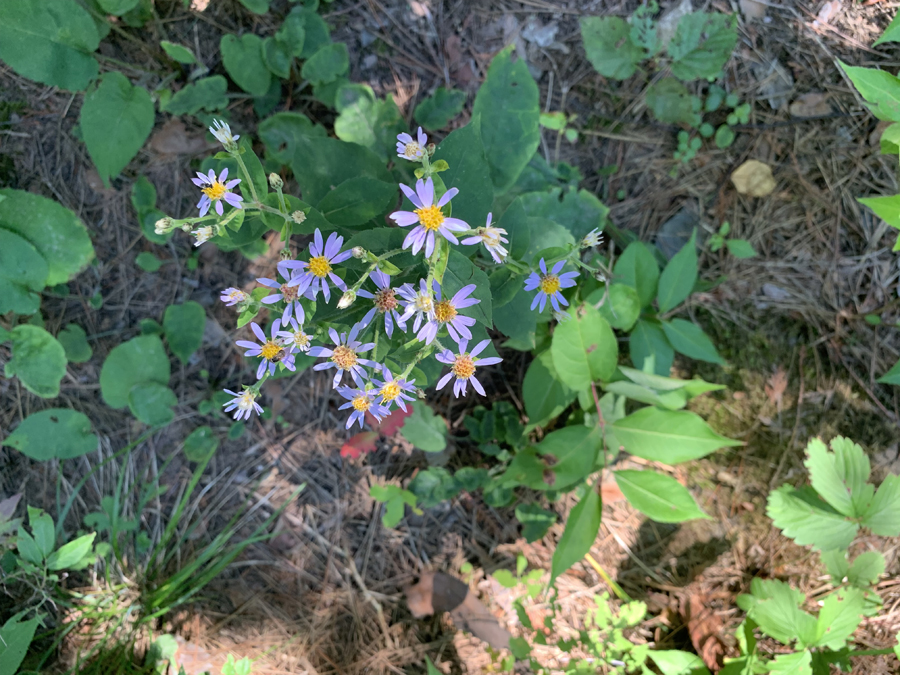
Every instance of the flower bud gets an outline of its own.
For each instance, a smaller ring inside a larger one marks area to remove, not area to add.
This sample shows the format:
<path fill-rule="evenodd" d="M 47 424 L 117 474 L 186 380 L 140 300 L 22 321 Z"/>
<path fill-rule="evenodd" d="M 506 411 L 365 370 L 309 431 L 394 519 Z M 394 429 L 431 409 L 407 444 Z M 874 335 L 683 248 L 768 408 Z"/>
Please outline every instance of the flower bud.
<path fill-rule="evenodd" d="M 351 305 L 355 301 L 356 297 L 356 293 L 352 290 L 348 290 L 343 294 L 338 303 L 337 306 L 338 309 L 345 309 Z"/>
<path fill-rule="evenodd" d="M 160 235 L 164 235 L 168 233 L 173 229 L 174 225 L 172 218 L 168 217 L 164 217 L 164 218 L 157 220 L 154 226 L 154 230 L 155 234 Z"/>
<path fill-rule="evenodd" d="M 580 243 L 580 248 L 590 248 L 598 245 L 602 242 L 603 232 L 596 228 L 584 236 Z"/>
<path fill-rule="evenodd" d="M 367 255 L 367 251 L 363 247 L 359 246 L 354 246 L 351 250 L 352 257 L 358 259 L 364 259 Z"/>
<path fill-rule="evenodd" d="M 284 248 L 280 253 L 280 257 L 281 261 L 291 260 L 293 257 L 291 250 L 288 248 Z"/>
<path fill-rule="evenodd" d="M 433 143 L 429 143 L 426 147 L 426 151 L 427 151 L 429 156 L 433 155 L 436 149 L 436 145 Z"/>
<path fill-rule="evenodd" d="M 426 394 L 424 390 L 422 388 L 416 387 L 416 395 L 419 400 L 425 400 L 426 398 Z"/>
<path fill-rule="evenodd" d="M 270 187 L 275 190 L 279 190 L 283 187 L 284 183 L 281 177 L 277 174 L 273 172 L 269 174 L 268 178 L 268 182 Z"/>
<path fill-rule="evenodd" d="M 192 227 L 190 223 L 186 222 L 181 227 L 182 231 L 188 233 L 192 232 Z"/>
<path fill-rule="evenodd" d="M 291 218 L 295 224 L 302 224 L 307 218 L 306 214 L 302 211 L 297 210 L 291 214 Z"/>

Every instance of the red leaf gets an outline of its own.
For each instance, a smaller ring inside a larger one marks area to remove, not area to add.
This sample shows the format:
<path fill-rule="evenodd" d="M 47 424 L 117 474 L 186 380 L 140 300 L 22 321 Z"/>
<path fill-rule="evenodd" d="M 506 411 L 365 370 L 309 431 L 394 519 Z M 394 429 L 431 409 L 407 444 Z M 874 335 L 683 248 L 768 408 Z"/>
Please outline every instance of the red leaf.
<path fill-rule="evenodd" d="M 372 428 L 376 430 L 383 436 L 390 438 L 403 426 L 407 417 L 412 414 L 412 408 L 408 404 L 406 412 L 399 408 L 395 408 L 388 417 L 384 418 L 380 423 L 368 412 L 366 414 L 366 420 Z"/>
<path fill-rule="evenodd" d="M 378 437 L 378 433 L 373 431 L 371 432 L 362 432 L 355 435 L 348 440 L 342 447 L 340 451 L 341 457 L 357 459 L 364 453 L 372 452 L 376 450 L 375 442 Z"/>

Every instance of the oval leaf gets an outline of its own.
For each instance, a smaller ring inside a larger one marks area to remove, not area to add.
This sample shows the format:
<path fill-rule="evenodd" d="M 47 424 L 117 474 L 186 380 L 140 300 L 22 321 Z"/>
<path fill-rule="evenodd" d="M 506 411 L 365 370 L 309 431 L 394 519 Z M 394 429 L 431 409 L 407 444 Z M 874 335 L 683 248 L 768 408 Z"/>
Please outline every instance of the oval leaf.
<path fill-rule="evenodd" d="M 154 382 L 164 385 L 168 383 L 170 376 L 170 363 L 159 337 L 155 335 L 138 336 L 115 347 L 107 357 L 102 367 L 100 377 L 101 393 L 106 404 L 115 409 L 125 408 L 129 403 L 129 393 L 134 385 L 144 382 Z"/>
<path fill-rule="evenodd" d="M 618 353 L 617 341 L 613 332 L 606 320 L 591 305 L 585 305 L 579 317 L 578 312 L 570 319 L 557 325 L 554 331 L 551 347 L 553 362 L 560 380 L 569 387 L 577 391 L 587 389 L 593 381 L 609 379 L 615 371 Z"/>
<path fill-rule="evenodd" d="M 98 446 L 98 437 L 91 432 L 90 420 L 83 414 L 74 410 L 54 408 L 34 413 L 20 423 L 13 433 L 4 440 L 2 444 L 13 447 L 32 459 L 40 461 L 75 458 L 96 450 Z"/>
<path fill-rule="evenodd" d="M 712 342 L 702 329 L 692 322 L 677 318 L 670 321 L 662 321 L 661 326 L 669 342 L 676 351 L 691 358 L 721 365 L 725 363 L 724 359 L 720 356 Z"/>
<path fill-rule="evenodd" d="M 657 522 L 673 523 L 700 518 L 709 518 L 699 507 L 688 490 L 672 477 L 652 471 L 621 470 L 614 473 L 617 484 L 625 497 L 633 507 Z"/>
<path fill-rule="evenodd" d="M 740 441 L 729 439 L 714 432 L 702 418 L 692 412 L 663 410 L 652 407 L 646 407 L 612 424 L 617 439 L 630 453 L 647 460 L 673 464 L 703 457 L 720 448 L 743 445 Z"/>
<path fill-rule="evenodd" d="M 171 305 L 165 309 L 163 324 L 166 339 L 170 349 L 183 363 L 187 363 L 190 358 L 201 346 L 206 322 L 206 314 L 202 306 L 192 300 L 180 305 Z"/>
<path fill-rule="evenodd" d="M 246 34 L 240 38 L 231 34 L 225 34 L 220 41 L 220 50 L 222 55 L 224 67 L 233 81 L 245 91 L 254 96 L 263 96 L 268 92 L 271 82 L 271 74 L 263 59 L 262 48 L 262 38 L 253 34 Z"/>
<path fill-rule="evenodd" d="M 38 396 L 45 398 L 52 398 L 59 395 L 60 383 L 66 372 L 66 356 L 62 345 L 44 329 L 33 325 L 26 324 L 15 327 L 11 332 L 12 342 L 12 359 L 5 365 L 5 377 L 17 376 L 25 388 Z"/>

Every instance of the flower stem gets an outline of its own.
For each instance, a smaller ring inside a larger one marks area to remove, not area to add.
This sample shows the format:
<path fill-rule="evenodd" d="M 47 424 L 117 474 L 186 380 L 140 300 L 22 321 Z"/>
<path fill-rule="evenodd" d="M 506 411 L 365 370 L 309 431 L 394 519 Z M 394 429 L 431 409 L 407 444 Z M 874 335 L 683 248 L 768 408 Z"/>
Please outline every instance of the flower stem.
<path fill-rule="evenodd" d="M 261 209 L 263 205 L 261 203 L 255 187 L 243 159 L 238 151 L 236 151 L 231 154 L 236 160 L 239 166 L 242 176 L 249 188 L 254 205 Z"/>

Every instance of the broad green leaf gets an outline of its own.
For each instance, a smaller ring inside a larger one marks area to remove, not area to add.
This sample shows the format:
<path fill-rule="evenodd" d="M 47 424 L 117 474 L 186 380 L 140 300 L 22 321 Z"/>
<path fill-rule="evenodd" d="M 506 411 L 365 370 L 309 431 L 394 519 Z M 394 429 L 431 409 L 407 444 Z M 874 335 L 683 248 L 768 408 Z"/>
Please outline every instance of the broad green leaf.
<path fill-rule="evenodd" d="M 0 58 L 19 74 L 31 80 L 71 91 L 83 91 L 98 74 L 98 64 L 92 54 L 99 46 L 100 38 L 91 15 L 74 0 L 14 0 L 0 3 Z"/>
<path fill-rule="evenodd" d="M 598 534 L 601 519 L 602 505 L 599 493 L 593 486 L 589 486 L 585 494 L 571 511 L 565 526 L 565 529 L 553 554 L 551 566 L 551 584 L 562 574 L 583 558 L 588 553 Z"/>
<path fill-rule="evenodd" d="M 846 572 L 840 577 L 846 576 L 848 581 L 851 585 L 862 587 L 874 586 L 885 571 L 886 562 L 883 554 L 878 551 L 866 551 L 857 556 Z"/>
<path fill-rule="evenodd" d="M 160 427 L 168 425 L 174 418 L 174 412 L 172 408 L 178 404 L 174 392 L 166 386 L 155 382 L 142 382 L 134 385 L 129 392 L 128 401 L 129 408 L 134 416 L 149 426 Z"/>
<path fill-rule="evenodd" d="M 686 81 L 717 76 L 730 57 L 737 41 L 736 16 L 717 13 L 692 12 L 683 16 L 679 21 L 674 35 L 667 48 L 668 55 L 673 59 L 671 67 L 674 75 L 682 81 Z"/>
<path fill-rule="evenodd" d="M 180 305 L 171 305 L 166 308 L 163 320 L 165 335 L 169 348 L 183 363 L 187 363 L 190 358 L 202 345 L 203 335 L 206 323 L 206 314 L 202 306 L 192 300 Z"/>
<path fill-rule="evenodd" d="M 552 488 L 562 490 L 573 485 L 587 477 L 592 472 L 602 440 L 598 427 L 589 427 L 581 425 L 572 425 L 552 432 L 534 447 L 555 477 Z"/>
<path fill-rule="evenodd" d="M 140 0 L 96 0 L 101 9 L 105 12 L 117 16 L 121 16 L 135 8 Z"/>
<path fill-rule="evenodd" d="M 56 537 L 53 519 L 39 508 L 28 506 L 27 509 L 29 526 L 30 526 L 34 540 L 41 554 L 42 558 L 45 558 L 54 550 Z"/>
<path fill-rule="evenodd" d="M 528 211 L 521 195 L 513 201 L 500 218 L 498 226 L 506 230 L 508 241 L 507 247 L 513 259 L 522 260 L 527 259 L 526 254 L 530 247 L 531 228 L 528 223 Z"/>
<path fill-rule="evenodd" d="M 608 380 L 613 374 L 617 365 L 618 347 L 614 333 L 607 322 L 596 309 L 586 304 L 582 309 L 574 312 L 572 318 L 557 325 L 553 334 L 551 350 L 554 365 L 560 380 L 569 387 L 577 391 L 588 388 L 592 382 L 599 380 Z"/>
<path fill-rule="evenodd" d="M 646 359 L 654 356 L 654 372 L 661 376 L 669 376 L 674 358 L 674 351 L 660 326 L 659 322 L 639 319 L 629 337 L 629 352 L 632 363 L 638 369 L 643 369 Z"/>
<path fill-rule="evenodd" d="M 900 121 L 900 79 L 885 71 L 873 68 L 854 67 L 838 61 L 843 70 L 869 105 L 870 109 L 875 116 L 881 120 Z"/>
<path fill-rule="evenodd" d="M 700 116 L 693 110 L 692 96 L 684 84 L 674 77 L 666 77 L 648 87 L 645 97 L 647 106 L 658 121 L 668 124 L 691 124 Z"/>
<path fill-rule="evenodd" d="M 533 296 L 520 288 L 511 301 L 504 304 L 500 308 L 492 307 L 492 318 L 495 328 L 510 339 L 506 345 L 524 351 L 534 350 L 538 315 L 530 309 Z M 521 278 L 517 278 L 517 286 L 522 284 Z M 496 296 L 492 300 L 496 300 Z"/>
<path fill-rule="evenodd" d="M 385 512 L 382 518 L 383 525 L 388 528 L 394 528 L 402 519 L 405 512 L 405 505 L 409 505 L 416 513 L 422 514 L 416 507 L 417 500 L 414 494 L 395 485 L 372 485 L 370 489 L 370 496 L 380 502 L 385 503 Z"/>
<path fill-rule="evenodd" d="M 657 522 L 672 523 L 701 518 L 708 519 L 708 515 L 701 510 L 688 490 L 672 477 L 652 471 L 621 470 L 613 472 L 618 486 L 629 503 L 635 508 Z"/>
<path fill-rule="evenodd" d="M 331 42 L 330 31 L 326 23 L 313 7 L 295 7 L 287 18 L 286 22 L 296 15 L 302 22 L 304 37 L 302 51 L 296 56 L 301 59 L 308 59 L 325 46 Z"/>
<path fill-rule="evenodd" d="M 306 36 L 305 23 L 305 14 L 293 10 L 284 20 L 281 26 L 275 34 L 275 39 L 287 46 L 294 57 L 299 57 L 303 54 Z M 313 14 L 317 19 L 317 15 Z"/>
<path fill-rule="evenodd" d="M 125 76 L 116 71 L 110 71 L 101 76 L 98 86 L 86 94 L 79 119 L 82 136 L 88 151 L 104 183 L 108 186 L 110 178 L 117 176 L 135 156 L 149 136 L 154 124 L 155 115 L 153 103 L 148 91 L 141 86 L 133 86 Z"/>
<path fill-rule="evenodd" d="M 145 251 L 138 254 L 135 259 L 135 264 L 142 270 L 149 273 L 154 273 L 158 271 L 162 265 L 162 261 L 150 252 Z"/>
<path fill-rule="evenodd" d="M 895 365 L 886 372 L 882 377 L 878 378 L 877 382 L 887 384 L 900 385 L 900 360 Z"/>
<path fill-rule="evenodd" d="M 28 192 L 10 189 L 0 189 L 0 228 L 14 232 L 30 242 L 48 263 L 48 274 L 44 284 L 52 286 L 68 281 L 85 268 L 95 255 L 86 227 L 73 212 L 53 200 Z"/>
<path fill-rule="evenodd" d="M 57 339 L 63 347 L 68 361 L 72 363 L 83 363 L 89 361 L 92 355 L 92 349 L 89 344 L 84 329 L 76 324 L 69 324 L 57 335 Z"/>
<path fill-rule="evenodd" d="M 791 653 L 779 654 L 773 659 L 769 665 L 769 672 L 778 675 L 813 675 L 812 665 L 812 656 L 811 652 L 806 650 Z"/>
<path fill-rule="evenodd" d="M 43 290 L 49 271 L 47 262 L 34 245 L 21 236 L 11 231 L 4 229 L 0 229 L 0 279 L 4 279 L 11 283 L 23 288 L 23 292 L 27 290 L 39 292 Z"/>
<path fill-rule="evenodd" d="M 355 178 L 351 178 L 336 186 L 317 204 L 317 209 L 331 224 L 342 227 L 353 227 L 362 225 L 382 214 L 396 200 L 397 188 L 396 183 L 389 183 L 368 177 L 362 176 Z"/>
<path fill-rule="evenodd" d="M 0 314 L 5 314 L 9 312 L 13 312 L 17 314 L 28 315 L 34 314 L 39 311 L 41 300 L 40 295 L 25 287 L 14 283 L 0 277 Z"/>
<path fill-rule="evenodd" d="M 558 517 L 555 512 L 543 509 L 535 504 L 520 504 L 516 506 L 515 513 L 516 517 L 523 526 L 522 531 L 522 535 L 528 543 L 532 543 L 542 538 L 556 521 Z"/>
<path fill-rule="evenodd" d="M 696 229 L 689 240 L 670 260 L 661 274 L 659 281 L 658 301 L 659 311 L 663 313 L 670 311 L 688 298 L 692 291 L 696 282 L 698 274 L 698 263 L 696 249 Z"/>
<path fill-rule="evenodd" d="M 831 440 L 832 452 L 817 438 L 810 441 L 807 447 L 808 458 L 804 463 L 810 473 L 811 483 L 816 492 L 838 512 L 850 518 L 861 517 L 871 504 L 875 488 L 867 483 L 870 473 L 870 462 L 861 447 L 850 440 L 839 436 Z"/>
<path fill-rule="evenodd" d="M 789 644 L 799 638 L 806 637 L 813 641 L 816 634 L 816 619 L 800 609 L 799 605 L 805 599 L 802 593 L 793 589 L 787 584 L 778 580 L 766 580 L 754 579 L 751 584 L 752 595 L 743 595 L 738 598 L 738 605 L 746 611 L 750 619 L 755 622 L 764 633 L 785 644 Z"/>
<path fill-rule="evenodd" d="M 525 221 L 529 230 L 529 246 L 521 259 L 527 264 L 537 267 L 541 258 L 546 256 L 552 260 L 556 257 L 562 257 L 569 246 L 575 243 L 574 237 L 566 227 L 553 220 L 543 217 L 527 217 Z M 552 305 L 548 304 L 552 310 Z"/>
<path fill-rule="evenodd" d="M 175 61 L 179 63 L 190 65 L 196 62 L 196 58 L 191 49 L 185 46 L 166 40 L 161 40 L 160 45 L 167 55 Z"/>
<path fill-rule="evenodd" d="M 470 296 L 481 302 L 468 308 L 463 309 L 460 313 L 474 318 L 487 328 L 492 328 L 492 313 L 490 284 L 485 272 L 471 262 L 467 257 L 455 250 L 451 250 L 442 285 L 442 296 L 449 298 L 462 288 L 473 283 L 476 287 Z"/>
<path fill-rule="evenodd" d="M 878 489 L 872 501 L 871 506 L 866 510 L 861 523 L 876 535 L 894 537 L 900 535 L 900 476 L 891 473 L 885 479 Z"/>
<path fill-rule="evenodd" d="M 268 157 L 282 164 L 286 164 L 290 162 L 296 148 L 298 137 L 302 136 L 325 137 L 325 129 L 320 125 L 314 125 L 303 113 L 291 112 L 280 112 L 262 121 L 259 126 L 259 136 L 265 145 Z"/>
<path fill-rule="evenodd" d="M 282 79 L 288 79 L 290 75 L 290 71 L 293 60 L 293 53 L 290 45 L 272 37 L 268 37 L 263 40 L 262 49 L 263 60 L 266 65 L 273 74 Z"/>
<path fill-rule="evenodd" d="M 24 523 L 20 523 L 16 539 L 17 552 L 22 559 L 39 567 L 43 563 L 43 558 L 40 549 L 32 536 L 26 531 Z"/>
<path fill-rule="evenodd" d="M 306 202 L 316 205 L 336 186 L 351 178 L 368 177 L 390 183 L 395 181 L 386 169 L 382 160 L 369 149 L 359 145 L 330 138 L 296 135 L 293 139 L 293 152 L 289 163 Z"/>
<path fill-rule="evenodd" d="M 526 372 L 523 384 L 523 399 L 526 413 L 532 425 L 541 425 L 558 415 L 573 402 L 577 396 L 576 392 L 565 385 L 557 378 L 550 350 L 546 350 L 533 360 Z"/>
<path fill-rule="evenodd" d="M 635 73 L 638 65 L 648 54 L 643 48 L 633 42 L 630 36 L 631 28 L 627 22 L 620 17 L 581 17 L 580 22 L 583 42 L 587 57 L 597 72 L 604 76 L 619 80 L 627 79 Z"/>
<path fill-rule="evenodd" d="M 195 115 L 202 110 L 213 111 L 224 109 L 229 102 L 226 94 L 228 85 L 225 77 L 221 75 L 215 75 L 210 77 L 203 78 L 187 85 L 173 95 L 171 99 L 163 106 L 161 104 L 161 110 L 177 116 L 188 114 Z"/>
<path fill-rule="evenodd" d="M 435 415 L 432 409 L 423 402 L 417 401 L 412 404 L 413 411 L 411 415 L 407 417 L 403 426 L 400 430 L 401 435 L 408 441 L 418 448 L 426 452 L 439 452 L 444 450 L 447 444 L 447 426 L 442 418 Z"/>
<path fill-rule="evenodd" d="M 604 390 L 609 393 L 626 397 L 632 400 L 672 410 L 679 410 L 686 406 L 688 398 L 683 388 L 671 391 L 656 392 L 651 389 L 635 383 L 626 381 L 618 381 L 604 385 Z"/>
<path fill-rule="evenodd" d="M 438 87 L 431 96 L 421 101 L 414 110 L 414 120 L 427 130 L 440 130 L 447 126 L 451 120 L 461 113 L 466 99 L 466 93 L 460 90 Z"/>
<path fill-rule="evenodd" d="M 335 134 L 342 140 L 359 144 L 370 148 L 385 161 L 396 155 L 396 136 L 407 128 L 393 97 L 389 95 L 383 99 L 378 99 L 369 85 L 347 84 L 338 89 L 335 99 L 336 108 L 339 114 L 334 123 Z"/>
<path fill-rule="evenodd" d="M 815 646 L 825 647 L 832 650 L 838 650 L 846 646 L 847 641 L 859 625 L 862 618 L 865 601 L 863 592 L 856 588 L 845 588 L 837 591 L 826 597 L 819 612 L 817 620 Z"/>
<path fill-rule="evenodd" d="M 67 543 L 51 554 L 47 559 L 47 565 L 50 570 L 57 571 L 70 568 L 77 565 L 90 553 L 94 540 L 96 536 L 96 532 L 92 532 Z"/>
<path fill-rule="evenodd" d="M 609 285 L 606 289 L 602 288 L 597 290 L 588 297 L 587 302 L 594 304 L 603 300 L 603 304 L 598 308 L 600 313 L 607 321 L 612 328 L 628 331 L 634 326 L 640 316 L 641 308 L 641 302 L 637 292 L 633 287 L 622 283 Z"/>
<path fill-rule="evenodd" d="M 302 77 L 316 85 L 320 85 L 330 83 L 345 75 L 349 72 L 349 57 L 347 45 L 341 42 L 327 44 L 322 47 L 306 60 L 301 71 Z"/>
<path fill-rule="evenodd" d="M 857 201 L 864 205 L 869 207 L 876 215 L 892 227 L 900 229 L 900 194 L 888 196 L 869 198 L 857 198 Z M 900 80 L 898 80 L 896 87 L 900 88 Z M 897 117 L 900 118 L 900 112 Z"/>
<path fill-rule="evenodd" d="M 784 535 L 792 539 L 799 545 L 809 545 L 818 550 L 827 551 L 838 549 L 847 549 L 852 542 L 859 528 L 858 524 L 848 520 L 819 498 L 812 488 L 796 490 L 789 485 L 783 485 L 769 494 L 766 512 L 775 526 L 782 530 Z"/>
<path fill-rule="evenodd" d="M 505 569 L 497 569 L 491 576 L 503 587 L 509 589 L 514 588 L 518 584 L 518 580 L 514 574 L 510 571 Z"/>
<path fill-rule="evenodd" d="M 709 675 L 709 671 L 700 657 L 695 654 L 678 650 L 651 650 L 646 653 L 659 669 L 662 675 Z"/>
<path fill-rule="evenodd" d="M 451 498 L 459 493 L 460 487 L 453 475 L 443 467 L 431 467 L 417 473 L 408 486 L 410 492 L 414 494 L 418 504 L 425 508 L 431 508 Z"/>
<path fill-rule="evenodd" d="M 641 409 L 622 419 L 615 422 L 612 426 L 618 440 L 630 453 L 647 460 L 673 464 L 703 457 L 720 448 L 743 445 L 740 441 L 729 439 L 716 433 L 702 418 L 692 412 L 663 410 L 651 407 Z"/>
<path fill-rule="evenodd" d="M 101 394 L 105 403 L 116 410 L 129 405 L 129 393 L 136 384 L 147 382 L 154 382 L 166 386 L 170 377 L 170 364 L 161 340 L 157 335 L 146 335 L 134 338 L 113 348 L 103 364 L 100 375 Z"/>
<path fill-rule="evenodd" d="M 660 321 L 662 328 L 668 341 L 676 351 L 691 358 L 718 364 L 725 364 L 724 359 L 720 356 L 712 342 L 699 326 L 690 321 L 676 318 L 669 321 Z"/>
<path fill-rule="evenodd" d="M 749 241 L 742 239 L 728 239 L 725 243 L 730 254 L 739 259 L 749 259 L 757 256 L 758 254 L 754 247 Z"/>
<path fill-rule="evenodd" d="M 568 230 L 572 238 L 571 243 L 579 240 L 592 230 L 605 227 L 609 209 L 594 194 L 582 189 L 556 187 L 552 189 L 525 193 L 520 198 L 528 216 L 535 218 L 546 218 Z M 561 245 L 556 243 L 544 243 L 540 248 L 531 250 Z"/>
<path fill-rule="evenodd" d="M 0 629 L 0 675 L 16 675 L 20 665 L 27 653 L 35 632 L 41 620 L 41 615 L 26 621 L 22 620 L 26 612 L 22 612 L 10 618 Z M 3 40 L 1 27 L 0 28 L 0 44 Z"/>
<path fill-rule="evenodd" d="M 240 3 L 248 10 L 256 14 L 266 14 L 269 10 L 269 0 L 239 0 Z"/>
<path fill-rule="evenodd" d="M 473 122 L 450 133 L 438 146 L 431 162 L 443 160 L 447 162 L 450 168 L 439 175 L 447 189 L 456 188 L 461 192 L 452 202 L 452 216 L 461 219 L 473 228 L 483 226 L 493 203 L 494 192 L 491 183 L 491 169 L 488 163 L 477 122 Z M 464 247 L 463 251 L 472 250 Z"/>
<path fill-rule="evenodd" d="M 512 301 L 519 291 L 523 289 L 523 276 L 511 271 L 508 266 L 499 266 L 488 274 L 492 293 L 492 306 L 494 310 Z"/>
<path fill-rule="evenodd" d="M 490 166 L 493 184 L 496 192 L 501 194 L 512 186 L 533 155 L 540 142 L 539 115 L 539 90 L 523 59 L 512 61 L 513 44 L 496 54 L 490 65 L 485 80 L 479 89 L 473 105 L 473 118 L 480 115 L 480 131 L 486 157 Z"/>
<path fill-rule="evenodd" d="M 32 414 L 20 423 L 18 427 L 3 441 L 3 445 L 11 446 L 32 459 L 39 461 L 45 461 L 51 459 L 66 459 L 78 457 L 96 450 L 98 446 L 98 437 L 91 432 L 90 420 L 82 413 L 68 409 L 51 408 Z"/>
<path fill-rule="evenodd" d="M 183 450 L 186 458 L 190 461 L 199 463 L 205 460 L 217 450 L 219 444 L 219 440 L 209 426 L 202 426 L 195 429 L 185 438 Z"/>
<path fill-rule="evenodd" d="M 636 241 L 628 245 L 615 263 L 613 278 L 635 289 L 640 300 L 641 307 L 648 307 L 656 296 L 659 277 L 659 267 L 654 256 L 644 242 Z M 636 364 L 638 368 L 642 364 Z"/>
<path fill-rule="evenodd" d="M 262 50 L 262 39 L 256 35 L 248 33 L 239 38 L 232 34 L 223 35 L 220 41 L 220 49 L 225 69 L 233 81 L 245 91 L 254 96 L 263 96 L 268 92 L 271 82 L 271 74 L 263 59 Z"/>
<path fill-rule="evenodd" d="M 61 379 L 65 376 L 67 363 L 64 349 L 60 343 L 42 327 L 24 324 L 15 327 L 11 332 L 12 342 L 12 357 L 5 367 L 5 376 L 9 378 L 17 376 L 24 387 L 34 394 L 43 398 L 53 398 L 59 395 Z"/>

